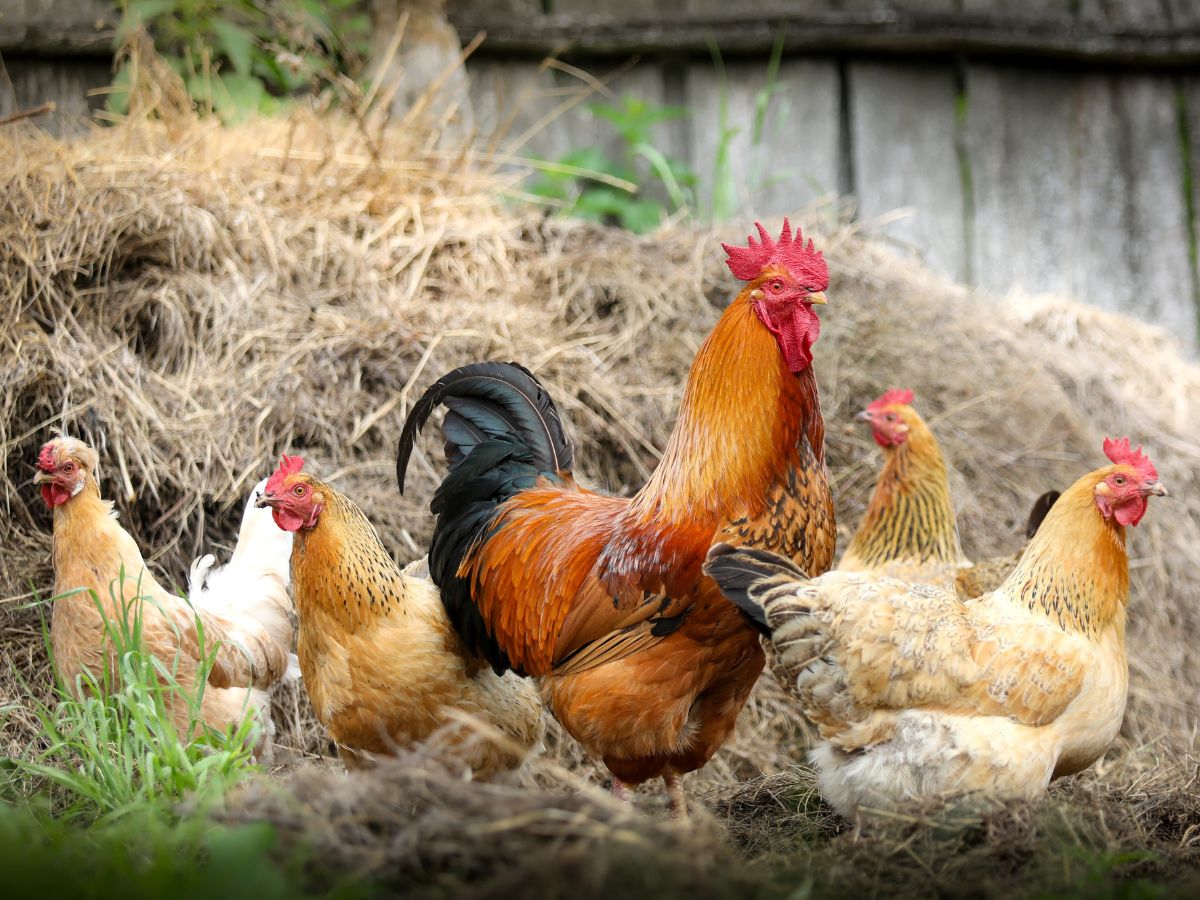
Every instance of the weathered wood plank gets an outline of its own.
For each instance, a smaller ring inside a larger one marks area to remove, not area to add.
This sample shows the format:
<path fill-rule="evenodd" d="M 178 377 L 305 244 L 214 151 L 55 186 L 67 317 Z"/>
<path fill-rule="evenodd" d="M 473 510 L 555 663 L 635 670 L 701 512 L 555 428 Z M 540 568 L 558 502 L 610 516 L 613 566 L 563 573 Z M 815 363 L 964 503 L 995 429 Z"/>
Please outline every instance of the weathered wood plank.
<path fill-rule="evenodd" d="M 1049 8 L 1024 1 L 1018 10 L 945 11 L 938 0 L 935 8 L 875 6 L 835 10 L 766 3 L 753 11 L 727 4 L 718 9 L 671 15 L 649 4 L 622 17 L 581 2 L 591 8 L 570 14 L 557 12 L 529 18 L 450 9 L 450 18 L 466 40 L 482 29 L 488 32 L 487 51 L 539 55 L 564 51 L 575 57 L 631 54 L 648 51 L 707 55 L 714 39 L 725 54 L 762 54 L 783 34 L 792 52 L 919 54 L 964 54 L 997 58 L 1014 57 L 1180 67 L 1200 63 L 1200 27 L 1194 24 L 1170 23 L 1165 15 L 1133 20 L 1064 16 L 1057 0 Z"/>
<path fill-rule="evenodd" d="M 61 60 L 51 67 L 40 60 L 12 59 L 4 63 L 12 86 L 0 83 L 0 118 L 52 101 L 56 108 L 52 113 L 41 115 L 32 120 L 40 127 L 60 136 L 84 133 L 91 112 L 103 106 L 104 97 L 89 96 L 89 92 L 110 84 L 112 79 L 111 66 L 87 59 Z"/>
<path fill-rule="evenodd" d="M 1097 302 L 1160 324 L 1186 342 L 1197 343 L 1197 312 L 1193 297 L 1187 217 L 1188 204 L 1176 87 L 1172 80 L 1159 75 L 1103 76 L 1112 90 L 1118 164 L 1124 172 L 1125 200 L 1124 214 L 1117 229 L 1095 217 L 1090 230 L 1080 235 L 1099 264 L 1104 257 L 1105 242 L 1120 234 L 1128 280 L 1128 294 Z M 1079 194 L 1084 197 L 1101 195 L 1100 187 L 1084 184 Z M 1100 287 L 1087 287 L 1077 296 L 1104 295 Z"/>
<path fill-rule="evenodd" d="M 0 12 L 0 51 L 18 50 L 24 53 L 68 53 L 90 55 L 111 55 L 114 29 L 120 18 L 118 4 L 112 0 L 4 0 Z"/>
<path fill-rule="evenodd" d="M 1191 263 L 1191 297 L 1195 314 L 1200 322 L 1200 77 L 1194 76 L 1182 81 L 1179 90 L 1180 113 L 1183 117 L 1180 145 L 1183 162 L 1189 175 L 1190 199 L 1191 217 L 1186 229 Z M 1196 337 L 1197 346 L 1200 347 L 1200 332 Z"/>
<path fill-rule="evenodd" d="M 573 150 L 595 145 L 614 153 L 619 146 L 613 127 L 590 111 L 589 107 L 594 103 L 614 104 L 624 95 L 635 96 L 656 107 L 665 104 L 662 66 L 646 65 L 630 68 L 623 66 L 608 73 L 599 73 L 592 82 L 544 64 L 518 60 L 506 62 L 482 58 L 467 64 L 471 82 L 471 96 L 480 136 L 495 146 L 513 146 L 524 136 L 525 140 L 517 153 L 553 159 Z M 682 148 L 671 144 L 669 128 L 659 132 L 659 148 L 668 154 L 681 152 Z"/>
<path fill-rule="evenodd" d="M 913 214 L 884 226 L 882 233 L 912 246 L 935 268 L 958 279 L 966 278 L 967 266 L 962 178 L 956 147 L 956 113 L 957 91 L 951 66 L 911 66 L 881 63 L 852 63 L 848 68 L 854 189 L 861 218 L 869 220 L 908 206 Z"/>
<path fill-rule="evenodd" d="M 730 192 L 739 210 L 767 215 L 794 212 L 819 197 L 837 194 L 839 120 L 838 102 L 839 86 L 835 63 L 786 61 L 781 65 L 777 84 L 762 119 L 761 128 L 756 129 L 756 98 L 765 85 L 766 61 L 756 63 L 734 62 L 727 65 L 725 77 L 728 181 L 722 189 Z M 692 111 L 690 122 L 692 155 L 690 163 L 701 179 L 700 209 L 704 212 L 711 210 L 718 150 L 722 143 L 722 81 L 713 66 L 696 63 L 687 68 L 687 105 Z"/>
<path fill-rule="evenodd" d="M 970 67 L 967 79 L 967 146 L 975 193 L 973 239 L 975 282 L 986 289 L 1002 292 L 1017 287 L 1030 291 L 1058 291 L 1098 306 L 1125 312 L 1162 325 L 1194 347 L 1197 337 L 1178 119 L 1173 82 L 1168 77 L 1097 74 L 1045 74 L 1005 68 Z"/>
<path fill-rule="evenodd" d="M 542 159 L 555 162 L 571 151 L 599 147 L 610 159 L 621 162 L 628 149 L 612 124 L 591 111 L 592 104 L 619 105 L 628 95 L 656 107 L 669 104 L 662 65 L 645 65 L 603 77 L 600 90 L 591 90 L 592 85 L 573 74 L 530 63 L 478 60 L 471 69 L 472 96 L 481 144 L 502 160 Z M 687 132 L 666 121 L 654 127 L 653 144 L 665 156 L 687 162 Z M 642 159 L 635 162 L 646 197 L 666 203 L 668 194 L 648 172 L 649 166 Z"/>
<path fill-rule="evenodd" d="M 1072 79 L 1067 74 L 971 65 L 966 74 L 964 141 L 973 194 L 973 220 L 969 223 L 972 283 L 1001 294 L 1018 287 L 1030 291 L 1069 291 L 1073 282 L 1065 262 L 1072 228 L 1069 173 L 1072 169 Z"/>

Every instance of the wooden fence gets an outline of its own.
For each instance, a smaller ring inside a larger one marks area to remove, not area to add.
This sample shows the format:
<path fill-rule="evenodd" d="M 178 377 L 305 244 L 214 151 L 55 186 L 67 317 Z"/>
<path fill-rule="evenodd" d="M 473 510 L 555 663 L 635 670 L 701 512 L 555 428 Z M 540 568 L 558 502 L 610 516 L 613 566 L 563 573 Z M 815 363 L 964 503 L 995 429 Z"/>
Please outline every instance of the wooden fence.
<path fill-rule="evenodd" d="M 1161 324 L 1193 348 L 1200 347 L 1200 279 L 1197 274 L 1197 210 L 1200 205 L 1200 0 L 961 0 L 757 2 L 749 13 L 715 0 L 614 0 L 593 4 L 580 0 L 450 0 L 448 15 L 465 43 L 482 30 L 489 35 L 468 65 L 474 121 L 482 136 L 502 132 L 501 147 L 525 135 L 521 152 L 553 159 L 574 149 L 612 142 L 612 126 L 588 113 L 587 104 L 609 92 L 687 108 L 687 117 L 659 125 L 655 143 L 662 152 L 686 163 L 701 176 L 700 209 L 706 209 L 719 149 L 726 149 L 738 207 L 748 216 L 789 213 L 821 197 L 852 196 L 858 216 L 954 278 L 993 291 L 1056 291 Z M 18 33 L 0 17 L 0 43 L 14 90 L 0 90 L 0 115 L 50 95 L 81 110 L 83 89 L 108 82 L 104 28 L 69 28 L 62 16 L 25 16 L 36 24 Z M 782 38 L 785 54 L 767 104 L 760 109 L 772 46 Z M 79 0 L 93 22 L 104 22 L 100 0 Z M 2 0 L 32 10 L 63 0 Z"/>

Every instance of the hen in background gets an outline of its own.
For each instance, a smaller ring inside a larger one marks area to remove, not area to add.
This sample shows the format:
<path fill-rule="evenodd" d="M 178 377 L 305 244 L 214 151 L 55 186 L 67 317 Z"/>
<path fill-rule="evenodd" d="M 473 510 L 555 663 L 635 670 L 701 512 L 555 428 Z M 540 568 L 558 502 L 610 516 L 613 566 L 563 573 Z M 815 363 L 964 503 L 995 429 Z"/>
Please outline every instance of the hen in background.
<path fill-rule="evenodd" d="M 1103 755 L 1119 730 L 1125 707 L 1128 676 L 1125 633 L 1129 578 L 1125 530 L 1140 523 L 1151 495 L 1166 495 L 1151 461 L 1127 440 L 1105 440 L 1104 449 L 1112 464 L 1083 476 L 1057 500 L 1009 578 L 997 590 L 972 601 L 963 601 L 950 591 L 873 574 L 838 571 L 811 580 L 791 562 L 769 553 L 716 545 L 705 567 L 727 596 L 767 629 L 806 716 L 817 726 L 822 741 L 811 753 L 825 799 L 848 818 L 863 808 L 904 810 L 926 801 L 976 794 L 1003 799 L 1037 797 L 1052 779 L 1082 771 Z"/>
<path fill-rule="evenodd" d="M 875 442 L 883 449 L 884 462 L 862 522 L 837 567 L 841 571 L 867 571 L 956 590 L 966 599 L 996 588 L 1014 568 L 1021 553 L 972 563 L 962 552 L 946 466 L 938 440 L 912 405 L 914 397 L 912 390 L 891 388 L 855 417 L 870 424 Z M 1053 490 L 1035 500 L 1026 529 L 1026 538 L 1031 538 L 1059 493 Z"/>
<path fill-rule="evenodd" d="M 238 725 L 249 712 L 257 717 L 265 734 L 256 752 L 261 760 L 269 750 L 270 718 L 264 692 L 284 676 L 294 633 L 291 602 L 288 595 L 287 545 L 262 526 L 265 515 L 253 507 L 253 496 L 245 506 L 236 549 L 228 565 L 212 571 L 213 557 L 206 556 L 193 563 L 190 580 L 193 596 L 185 599 L 163 588 L 146 566 L 135 540 L 119 525 L 111 502 L 101 499 L 98 483 L 98 454 L 82 441 L 61 435 L 46 443 L 39 453 L 35 481 L 53 514 L 53 554 L 56 598 L 52 607 L 51 642 L 56 664 L 66 683 L 77 689 L 79 676 L 87 670 L 99 681 L 105 669 L 106 635 L 104 618 L 116 623 L 123 615 L 121 607 L 141 597 L 143 643 L 167 669 L 174 667 L 179 686 L 194 697 L 202 653 L 214 656 L 199 710 L 203 724 L 221 732 Z M 184 740 L 196 736 L 189 705 L 176 697 L 168 697 L 176 728 Z M 203 629 L 203 648 L 196 624 Z"/>

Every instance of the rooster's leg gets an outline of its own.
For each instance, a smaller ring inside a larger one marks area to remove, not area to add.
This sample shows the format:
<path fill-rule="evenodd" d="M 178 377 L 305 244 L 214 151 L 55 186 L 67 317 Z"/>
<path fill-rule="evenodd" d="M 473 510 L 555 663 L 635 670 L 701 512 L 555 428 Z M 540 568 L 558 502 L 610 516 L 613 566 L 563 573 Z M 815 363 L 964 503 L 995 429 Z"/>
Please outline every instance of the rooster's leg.
<path fill-rule="evenodd" d="M 611 791 L 614 797 L 618 800 L 626 804 L 631 804 L 631 796 L 629 787 L 625 783 L 615 776 L 612 779 Z"/>
<path fill-rule="evenodd" d="M 680 776 L 676 773 L 663 775 L 664 782 L 669 800 L 669 812 L 671 820 L 680 821 L 688 819 L 688 812 L 686 800 Z"/>

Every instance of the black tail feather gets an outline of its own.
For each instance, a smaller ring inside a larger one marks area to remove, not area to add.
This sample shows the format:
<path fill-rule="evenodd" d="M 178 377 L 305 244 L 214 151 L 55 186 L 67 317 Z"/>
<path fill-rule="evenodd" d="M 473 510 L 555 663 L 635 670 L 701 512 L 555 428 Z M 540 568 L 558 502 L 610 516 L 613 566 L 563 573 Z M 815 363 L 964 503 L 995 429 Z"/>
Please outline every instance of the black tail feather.
<path fill-rule="evenodd" d="M 1053 506 L 1061 494 L 1056 490 L 1051 490 L 1038 497 L 1031 508 L 1026 528 L 1026 539 L 1032 539 Z"/>
<path fill-rule="evenodd" d="M 719 543 L 710 548 L 703 571 L 716 582 L 723 595 L 737 606 L 759 632 L 769 637 L 770 631 L 763 607 L 757 596 L 759 588 L 764 580 L 783 578 L 790 581 L 807 580 L 807 574 L 790 560 L 769 551 L 735 547 L 726 543 Z"/>
<path fill-rule="evenodd" d="M 438 405 L 444 405 L 450 410 L 443 431 L 447 440 L 446 455 L 452 468 L 460 464 L 473 448 L 488 439 L 505 437 L 527 446 L 539 471 L 552 474 L 570 472 L 573 465 L 573 448 L 564 431 L 560 415 L 548 393 L 528 370 L 516 363 L 486 362 L 459 368 L 445 375 L 427 390 L 414 406 L 403 428 L 397 456 L 397 481 L 403 494 L 408 462 L 418 433 Z"/>
<path fill-rule="evenodd" d="M 515 494 L 534 485 L 540 475 L 551 477 L 571 472 L 574 452 L 563 428 L 559 412 L 546 391 L 528 370 L 514 363 L 489 362 L 462 367 L 442 377 L 417 401 L 404 426 L 397 456 L 397 480 L 403 493 L 407 466 L 418 433 L 438 405 L 448 408 L 442 424 L 446 458 L 451 469 L 433 496 L 430 508 L 438 517 L 429 551 L 429 575 L 438 586 L 449 618 L 471 652 L 486 658 L 498 674 L 511 667 L 509 658 L 491 634 L 473 599 L 471 584 L 457 574 L 471 549 L 489 536 L 499 506 Z"/>

